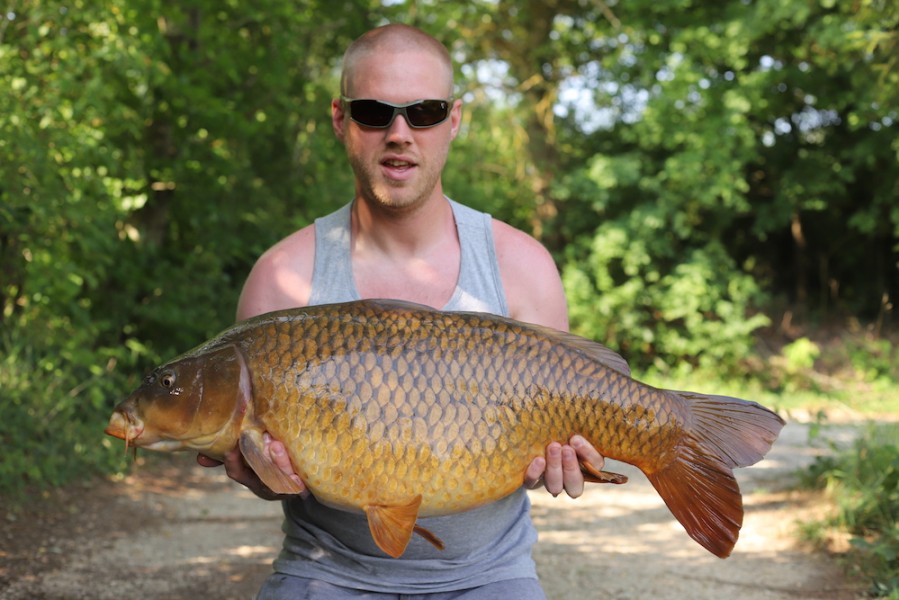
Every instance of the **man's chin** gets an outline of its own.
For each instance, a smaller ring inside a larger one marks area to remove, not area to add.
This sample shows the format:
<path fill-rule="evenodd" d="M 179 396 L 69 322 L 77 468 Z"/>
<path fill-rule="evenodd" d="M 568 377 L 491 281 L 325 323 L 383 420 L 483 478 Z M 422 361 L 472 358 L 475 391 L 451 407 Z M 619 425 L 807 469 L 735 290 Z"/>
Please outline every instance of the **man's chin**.
<path fill-rule="evenodd" d="M 415 208 L 423 204 L 425 197 L 413 193 L 403 185 L 398 187 L 391 187 L 385 191 L 376 191 L 372 198 L 375 204 L 381 208 L 387 210 L 394 212 L 406 212 Z"/>

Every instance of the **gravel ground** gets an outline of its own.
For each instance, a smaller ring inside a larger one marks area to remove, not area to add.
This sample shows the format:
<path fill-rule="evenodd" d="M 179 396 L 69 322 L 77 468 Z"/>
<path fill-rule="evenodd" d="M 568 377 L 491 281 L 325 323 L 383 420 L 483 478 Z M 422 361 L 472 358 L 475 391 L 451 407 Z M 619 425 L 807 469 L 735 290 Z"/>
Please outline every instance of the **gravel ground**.
<path fill-rule="evenodd" d="M 267 574 L 280 543 L 280 505 L 259 500 L 237 485 L 225 480 L 222 470 L 196 467 L 190 455 L 150 460 L 121 481 L 103 480 L 46 493 L 24 507 L 0 509 L 0 600 L 100 600 L 139 597 L 145 600 L 250 599 Z M 731 558 L 719 560 L 690 540 L 643 476 L 629 465 L 610 464 L 608 469 L 628 474 L 632 480 L 624 486 L 591 486 L 580 499 L 553 498 L 544 492 L 532 492 L 533 516 L 541 537 L 534 556 L 549 600 L 575 597 L 600 600 L 638 599 L 703 600 L 710 599 L 770 600 L 793 599 L 850 600 L 862 597 L 862 587 L 844 579 L 834 559 L 799 545 L 795 535 L 796 520 L 823 508 L 819 496 L 789 490 L 796 470 L 824 451 L 809 446 L 806 425 L 790 423 L 767 459 L 754 467 L 737 471 L 744 494 L 746 516 L 740 540 Z M 854 426 L 827 427 L 829 437 L 839 441 L 852 440 Z"/>

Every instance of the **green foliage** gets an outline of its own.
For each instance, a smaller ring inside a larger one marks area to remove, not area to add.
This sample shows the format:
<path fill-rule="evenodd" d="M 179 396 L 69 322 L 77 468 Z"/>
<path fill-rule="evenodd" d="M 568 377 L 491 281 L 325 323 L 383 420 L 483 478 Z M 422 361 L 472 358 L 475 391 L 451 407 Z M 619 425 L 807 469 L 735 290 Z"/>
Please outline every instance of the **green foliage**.
<path fill-rule="evenodd" d="M 899 348 L 888 339 L 865 339 L 861 344 L 850 344 L 847 348 L 849 362 L 854 370 L 857 378 L 875 387 L 889 387 L 899 380 Z"/>
<path fill-rule="evenodd" d="M 820 356 L 821 352 L 820 347 L 806 337 L 802 337 L 787 345 L 783 349 L 787 372 L 794 374 L 804 369 L 812 369 L 816 360 Z"/>
<path fill-rule="evenodd" d="M 334 66 L 348 40 L 369 26 L 364 10 L 322 26 L 322 15 L 334 9 L 333 3 L 309 2 L 302 9 L 276 0 L 255 5 L 253 13 L 235 3 L 201 2 L 180 9 L 151 0 L 72 4 L 53 0 L 30 2 L 0 14 L 0 116 L 0 316 L 2 348 L 0 443 L 5 449 L 0 489 L 20 490 L 31 484 L 48 485 L 81 475 L 84 469 L 106 469 L 121 462 L 101 433 L 110 410 L 150 364 L 192 346 L 232 321 L 239 287 L 256 257 L 271 243 L 351 196 L 351 178 L 328 167 L 343 161 L 342 150 L 331 135 L 327 105 L 336 80 Z"/>
<path fill-rule="evenodd" d="M 717 243 L 689 250 L 662 229 L 662 218 L 635 210 L 624 222 L 610 222 L 601 226 L 584 264 L 573 262 L 566 266 L 563 279 L 571 305 L 570 312 L 573 330 L 618 348 L 638 366 L 646 367 L 639 357 L 650 357 L 655 368 L 665 373 L 678 361 L 678 368 L 703 367 L 723 373 L 751 354 L 753 342 L 752 333 L 769 322 L 764 314 L 754 313 L 761 293 L 753 278 L 740 272 Z M 629 232 L 657 225 L 656 235 L 629 236 Z"/>
<path fill-rule="evenodd" d="M 202 0 L 179 6 L 154 0 L 79 2 L 34 0 L 13 4 L 0 17 L 0 441 L 6 449 L 0 475 L 2 489 L 59 482 L 88 468 L 109 468 L 122 459 L 101 442 L 104 416 L 149 365 L 192 346 L 232 321 L 241 284 L 257 256 L 274 241 L 350 199 L 354 186 L 342 149 L 332 134 L 327 104 L 336 91 L 340 57 L 349 41 L 376 24 L 395 19 L 418 25 L 446 42 L 458 63 L 457 89 L 467 104 L 445 177 L 447 193 L 538 235 L 562 265 L 574 329 L 619 349 L 636 365 L 678 378 L 698 369 L 733 375 L 765 371 L 755 351 L 759 332 L 787 309 L 800 317 L 853 315 L 874 323 L 874 334 L 844 347 L 854 383 L 886 398 L 897 380 L 895 346 L 886 342 L 899 289 L 899 212 L 897 35 L 899 9 L 882 0 L 847 3 L 794 0 L 592 3 L 538 0 L 381 2 L 376 0 L 226 2 Z M 835 354 L 799 341 L 772 358 L 774 378 L 755 380 L 770 393 L 814 391 L 857 397 L 856 388 L 836 389 L 814 376 Z"/>
<path fill-rule="evenodd" d="M 896 390 L 899 379 L 899 351 L 893 339 L 881 339 L 863 331 L 844 331 L 834 332 L 810 330 L 812 337 L 801 336 L 779 348 L 769 346 L 771 353 L 764 362 L 758 357 L 752 359 L 752 371 L 757 382 L 774 399 L 768 402 L 786 409 L 803 408 L 807 409 L 825 408 L 861 414 L 878 415 L 899 413 L 899 395 Z"/>
<path fill-rule="evenodd" d="M 812 538 L 821 541 L 828 527 L 849 532 L 852 549 L 849 554 L 850 568 L 871 579 L 873 596 L 895 598 L 899 592 L 899 446 L 896 442 L 899 437 L 899 426 L 890 424 L 869 427 L 851 449 L 838 452 L 835 456 L 816 460 L 805 475 L 805 482 L 810 486 L 825 489 L 835 504 L 835 513 L 823 521 L 809 524 L 806 528 Z"/>
<path fill-rule="evenodd" d="M 899 213 L 894 206 L 898 188 L 896 104 L 885 99 L 899 94 L 896 73 L 886 67 L 895 63 L 896 11 L 871 1 L 860 14 L 845 3 L 810 3 L 798 0 L 743 3 L 692 3 L 689 12 L 672 3 L 628 2 L 615 9 L 620 26 L 582 60 L 581 72 L 595 76 L 593 105 L 609 117 L 594 133 L 588 128 L 579 146 L 589 159 L 556 180 L 555 196 L 562 202 L 557 226 L 575 239 L 639 210 L 657 226 L 644 227 L 633 218 L 623 228 L 635 245 L 656 243 L 645 236 L 669 235 L 701 247 L 707 240 L 722 244 L 738 270 L 752 276 L 761 286 L 800 304 L 802 314 L 812 311 L 826 315 L 845 311 L 870 318 L 890 316 L 899 283 L 896 272 Z"/>
<path fill-rule="evenodd" d="M 109 417 L 109 399 L 119 395 L 124 386 L 137 382 L 125 375 L 134 368 L 139 348 L 96 349 L 91 347 L 89 337 L 91 330 L 65 328 L 70 335 L 66 340 L 47 339 L 45 331 L 37 329 L 27 332 L 14 330 L 0 339 L 0 387 L 3 391 L 3 400 L 0 404 L 0 442 L 4 449 L 4 459 L 0 464 L 0 491 L 15 498 L 35 484 L 43 486 L 61 484 L 75 477 L 83 477 L 123 468 L 124 463 L 122 447 L 101 439 L 100 435 Z M 57 336 L 59 329 L 51 329 Z"/>

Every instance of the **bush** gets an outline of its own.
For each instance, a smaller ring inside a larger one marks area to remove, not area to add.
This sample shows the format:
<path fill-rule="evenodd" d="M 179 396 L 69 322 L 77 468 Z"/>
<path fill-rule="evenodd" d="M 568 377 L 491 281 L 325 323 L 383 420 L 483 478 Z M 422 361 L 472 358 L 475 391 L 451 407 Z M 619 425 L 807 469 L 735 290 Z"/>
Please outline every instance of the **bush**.
<path fill-rule="evenodd" d="M 824 541 L 823 531 L 829 527 L 835 527 L 850 534 L 851 549 L 847 554 L 847 562 L 851 568 L 871 580 L 873 596 L 894 599 L 899 598 L 899 447 L 896 442 L 899 437 L 899 424 L 870 426 L 859 438 L 852 448 L 818 460 L 810 467 L 804 478 L 805 483 L 813 487 L 824 489 L 835 505 L 834 513 L 822 521 L 809 524 L 807 530 L 813 540 L 820 543 Z"/>
<path fill-rule="evenodd" d="M 3 400 L 0 404 L 0 445 L 3 449 L 3 459 L 0 463 L 0 496 L 19 499 L 27 489 L 58 485 L 89 474 L 103 473 L 124 468 L 125 462 L 121 446 L 113 444 L 102 434 L 114 401 L 130 383 L 124 372 L 130 371 L 136 356 L 128 349 L 115 352 L 90 350 L 84 336 L 71 331 L 53 340 L 53 347 L 34 339 L 30 333 L 14 329 L 0 340 L 0 387 L 3 391 Z M 59 344 L 60 337 L 67 340 L 64 345 Z"/>
<path fill-rule="evenodd" d="M 664 374 L 678 365 L 678 369 L 707 368 L 721 374 L 738 372 L 741 362 L 753 353 L 753 332 L 770 322 L 767 317 L 754 311 L 761 296 L 760 288 L 748 274 L 742 272 L 715 242 L 680 253 L 670 241 L 637 239 L 624 227 L 610 223 L 599 228 L 586 259 L 570 262 L 563 271 L 573 330 L 618 349 L 637 367 L 653 367 Z"/>

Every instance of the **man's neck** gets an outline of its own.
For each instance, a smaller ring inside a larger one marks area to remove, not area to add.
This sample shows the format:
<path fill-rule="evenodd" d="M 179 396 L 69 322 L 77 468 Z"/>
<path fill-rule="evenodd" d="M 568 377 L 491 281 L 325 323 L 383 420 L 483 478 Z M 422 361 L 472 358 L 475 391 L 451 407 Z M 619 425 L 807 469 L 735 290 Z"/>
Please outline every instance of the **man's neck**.
<path fill-rule="evenodd" d="M 452 210 L 448 200 L 440 194 L 415 207 L 401 210 L 394 210 L 357 197 L 353 205 L 351 220 L 353 245 L 354 250 L 368 254 L 379 254 L 400 259 L 404 257 L 427 255 L 432 247 L 446 245 L 448 235 L 453 241 L 457 240 Z"/>
<path fill-rule="evenodd" d="M 441 309 L 451 298 L 457 282 L 461 263 L 461 251 L 451 205 L 443 196 L 412 209 L 401 212 L 385 211 L 381 209 L 372 210 L 369 204 L 357 200 L 352 211 L 352 266 L 357 289 L 363 298 L 396 298 L 421 303 Z"/>

